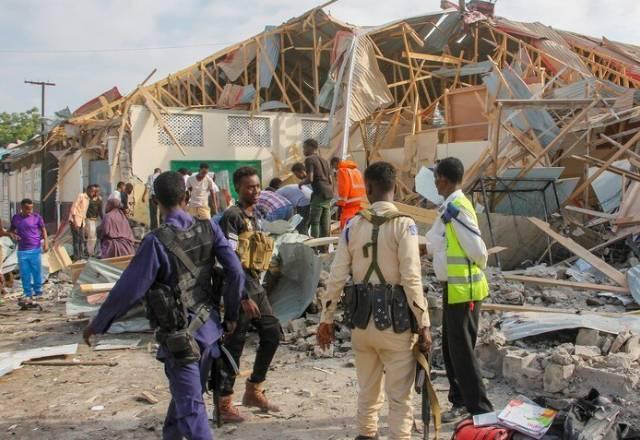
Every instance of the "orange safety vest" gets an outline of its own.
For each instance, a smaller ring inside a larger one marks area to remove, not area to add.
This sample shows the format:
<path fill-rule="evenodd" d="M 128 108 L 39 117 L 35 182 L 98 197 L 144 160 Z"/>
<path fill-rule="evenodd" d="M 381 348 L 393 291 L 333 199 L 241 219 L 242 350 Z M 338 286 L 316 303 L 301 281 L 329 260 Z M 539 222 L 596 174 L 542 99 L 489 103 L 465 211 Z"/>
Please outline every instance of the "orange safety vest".
<path fill-rule="evenodd" d="M 365 197 L 366 193 L 365 189 L 364 180 L 361 172 L 359 171 L 355 162 L 346 160 L 341 160 L 338 166 L 337 173 L 337 189 L 338 195 L 337 206 L 343 206 L 356 204 L 360 204 Z"/>

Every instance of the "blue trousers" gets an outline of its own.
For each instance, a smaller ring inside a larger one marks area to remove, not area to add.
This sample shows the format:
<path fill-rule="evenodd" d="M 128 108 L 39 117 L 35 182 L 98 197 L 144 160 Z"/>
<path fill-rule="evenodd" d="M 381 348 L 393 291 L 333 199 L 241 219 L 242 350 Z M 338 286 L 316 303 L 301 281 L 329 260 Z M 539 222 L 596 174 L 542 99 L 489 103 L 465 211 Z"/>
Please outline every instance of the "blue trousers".
<path fill-rule="evenodd" d="M 30 297 L 35 293 L 36 297 L 42 294 L 42 253 L 40 248 L 35 249 L 20 251 L 17 252 L 19 269 L 23 288 L 24 296 L 26 297 Z"/>
<path fill-rule="evenodd" d="M 172 398 L 166 416 L 163 429 L 163 440 L 181 440 L 185 438 L 189 440 L 213 440 L 213 435 L 209 426 L 208 417 L 203 397 L 206 387 L 206 383 L 210 370 L 212 361 L 211 356 L 219 356 L 217 345 L 213 351 L 211 347 L 203 348 L 201 344 L 201 359 L 199 363 L 194 362 L 182 367 L 175 366 L 170 359 L 165 360 L 165 373 L 168 379 Z"/>

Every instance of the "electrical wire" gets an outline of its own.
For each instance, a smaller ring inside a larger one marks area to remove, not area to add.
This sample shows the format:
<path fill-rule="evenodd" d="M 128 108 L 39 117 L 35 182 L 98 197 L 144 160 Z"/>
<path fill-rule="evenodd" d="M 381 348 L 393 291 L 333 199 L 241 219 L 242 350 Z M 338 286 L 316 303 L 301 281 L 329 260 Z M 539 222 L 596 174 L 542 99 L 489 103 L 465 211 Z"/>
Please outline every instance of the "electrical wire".
<path fill-rule="evenodd" d="M 4 49 L 0 48 L 0 53 L 9 54 L 82 54 L 120 52 L 137 52 L 144 51 L 167 50 L 202 47 L 227 46 L 232 43 L 206 43 L 204 44 L 183 45 L 150 47 L 128 48 L 96 49 L 54 49 L 50 50 L 32 49 Z"/>

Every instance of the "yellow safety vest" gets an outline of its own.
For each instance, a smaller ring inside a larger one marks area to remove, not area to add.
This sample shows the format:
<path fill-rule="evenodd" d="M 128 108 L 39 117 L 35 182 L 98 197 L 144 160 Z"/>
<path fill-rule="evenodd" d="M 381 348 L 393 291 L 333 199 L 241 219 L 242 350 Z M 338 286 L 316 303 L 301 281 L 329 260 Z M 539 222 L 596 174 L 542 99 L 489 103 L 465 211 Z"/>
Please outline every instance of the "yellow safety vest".
<path fill-rule="evenodd" d="M 449 304 L 456 304 L 474 301 L 480 301 L 487 297 L 489 290 L 487 281 L 483 272 L 476 264 L 467 257 L 457 238 L 453 223 L 457 220 L 453 219 L 446 226 L 445 233 L 447 248 L 448 303 Z M 451 202 L 455 207 L 468 213 L 472 216 L 477 226 L 477 218 L 475 210 L 472 203 L 463 195 Z"/>

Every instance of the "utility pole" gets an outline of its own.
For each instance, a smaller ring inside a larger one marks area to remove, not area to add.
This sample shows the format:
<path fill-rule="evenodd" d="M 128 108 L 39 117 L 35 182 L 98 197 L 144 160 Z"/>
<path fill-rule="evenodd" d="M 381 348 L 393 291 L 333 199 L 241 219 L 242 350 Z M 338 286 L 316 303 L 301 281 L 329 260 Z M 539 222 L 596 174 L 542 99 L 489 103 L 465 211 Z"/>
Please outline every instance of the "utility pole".
<path fill-rule="evenodd" d="M 45 88 L 48 86 L 56 86 L 55 83 L 40 81 L 35 81 L 25 80 L 24 83 L 26 84 L 39 85 L 41 88 L 41 142 L 44 142 L 44 134 L 45 128 L 44 122 L 45 110 Z"/>

